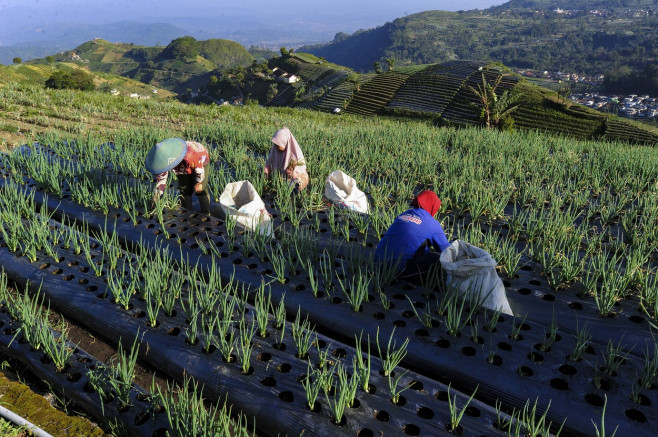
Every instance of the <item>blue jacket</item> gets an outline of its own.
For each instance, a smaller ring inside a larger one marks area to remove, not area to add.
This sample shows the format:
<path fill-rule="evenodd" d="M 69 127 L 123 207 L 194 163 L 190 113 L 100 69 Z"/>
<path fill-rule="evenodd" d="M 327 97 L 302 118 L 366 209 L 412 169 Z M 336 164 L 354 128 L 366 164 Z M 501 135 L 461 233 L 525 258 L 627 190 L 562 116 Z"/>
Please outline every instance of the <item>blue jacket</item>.
<path fill-rule="evenodd" d="M 401 262 L 399 267 L 404 268 L 408 261 L 412 259 L 422 244 L 427 240 L 439 252 L 447 248 L 450 244 L 440 223 L 422 208 L 412 208 L 399 215 L 390 226 L 378 244 L 374 255 L 376 260 L 381 261 L 400 258 Z M 425 251 L 429 251 L 429 246 Z"/>

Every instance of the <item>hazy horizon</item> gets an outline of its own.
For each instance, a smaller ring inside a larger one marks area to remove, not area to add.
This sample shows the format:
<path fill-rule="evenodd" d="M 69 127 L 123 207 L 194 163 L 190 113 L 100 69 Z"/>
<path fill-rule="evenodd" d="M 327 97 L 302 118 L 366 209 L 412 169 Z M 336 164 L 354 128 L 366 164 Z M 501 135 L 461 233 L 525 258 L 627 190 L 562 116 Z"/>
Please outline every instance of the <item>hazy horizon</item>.
<path fill-rule="evenodd" d="M 114 42 L 129 42 L 141 45 L 165 45 L 177 37 L 189 35 L 199 39 L 221 38 L 236 41 L 247 47 L 253 45 L 277 50 L 281 46 L 295 48 L 304 45 L 330 42 L 338 32 L 352 33 L 361 29 L 370 29 L 407 15 L 429 10 L 445 10 L 450 11 L 480 9 L 502 4 L 508 0 L 465 0 L 457 4 L 446 0 L 410 0 L 403 2 L 396 0 L 364 0 L 358 1 L 334 0 L 329 8 L 312 1 L 290 0 L 284 5 L 264 0 L 245 0 L 239 3 L 235 2 L 204 0 L 182 5 L 170 0 L 112 1 L 50 0 L 0 0 L 0 63 L 9 63 L 15 55 L 25 60 L 75 48 L 82 43 L 98 37 Z"/>

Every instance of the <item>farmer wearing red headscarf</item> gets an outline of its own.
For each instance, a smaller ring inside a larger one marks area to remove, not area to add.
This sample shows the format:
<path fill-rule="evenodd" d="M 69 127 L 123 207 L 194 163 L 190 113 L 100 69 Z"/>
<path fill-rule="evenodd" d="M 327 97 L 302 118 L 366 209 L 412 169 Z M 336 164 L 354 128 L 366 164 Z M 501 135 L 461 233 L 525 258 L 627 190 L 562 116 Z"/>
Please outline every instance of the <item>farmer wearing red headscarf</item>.
<path fill-rule="evenodd" d="M 447 248 L 450 244 L 441 225 L 434 217 L 440 208 L 441 202 L 437 195 L 429 190 L 425 190 L 416 196 L 411 204 L 412 208 L 399 215 L 388 229 L 378 244 L 374 254 L 377 261 L 391 261 L 400 260 L 400 276 L 409 277 L 425 272 L 434 264 L 439 262 L 440 252 Z M 430 246 L 434 247 L 434 251 L 430 250 Z"/>
<path fill-rule="evenodd" d="M 286 177 L 295 188 L 296 192 L 305 189 L 309 182 L 309 178 L 306 169 L 306 165 L 303 154 L 299 145 L 291 132 L 287 127 L 277 130 L 271 140 L 273 144 L 264 170 L 267 177 L 269 177 L 277 170 L 286 176 Z"/>

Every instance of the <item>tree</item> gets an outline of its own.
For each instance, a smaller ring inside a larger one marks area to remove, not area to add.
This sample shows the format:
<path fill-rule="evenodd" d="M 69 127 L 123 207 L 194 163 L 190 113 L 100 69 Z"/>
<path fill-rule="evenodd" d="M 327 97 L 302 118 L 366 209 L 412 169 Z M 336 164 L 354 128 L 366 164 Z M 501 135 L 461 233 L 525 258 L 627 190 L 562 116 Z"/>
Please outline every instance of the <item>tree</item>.
<path fill-rule="evenodd" d="M 387 66 L 388 71 L 392 71 L 394 69 L 395 63 L 395 59 L 391 57 L 385 59 Z"/>
<path fill-rule="evenodd" d="M 478 103 L 471 103 L 478 112 L 481 121 L 486 128 L 497 127 L 502 127 L 506 118 L 521 105 L 516 102 L 520 99 L 520 95 L 511 95 L 510 91 L 506 90 L 499 95 L 496 92 L 505 75 L 497 75 L 492 85 L 487 81 L 484 73 L 482 73 L 482 85 L 478 84 L 477 89 L 469 85 L 468 88 L 478 97 Z"/>
<path fill-rule="evenodd" d="M 196 39 L 190 36 L 185 36 L 173 40 L 163 51 L 163 55 L 169 59 L 186 60 L 194 59 L 198 55 L 200 50 L 198 42 Z"/>
<path fill-rule="evenodd" d="M 374 61 L 373 68 L 375 73 L 378 74 L 382 73 L 382 67 L 380 62 L 376 61 L 375 63 Z"/>
<path fill-rule="evenodd" d="M 55 62 L 55 58 L 52 56 L 48 56 L 45 58 L 47 63 L 51 64 Z"/>
<path fill-rule="evenodd" d="M 271 85 L 270 83 L 266 96 L 266 101 L 270 101 L 275 98 L 278 93 L 278 89 L 277 84 L 273 83 Z"/>
<path fill-rule="evenodd" d="M 12 61 L 15 64 L 20 64 L 22 63 L 22 59 L 19 57 L 14 57 Z"/>
<path fill-rule="evenodd" d="M 90 91 L 95 89 L 95 86 L 93 82 L 93 78 L 82 70 L 78 69 L 71 72 L 65 72 L 60 70 L 56 71 L 46 80 L 45 85 L 47 88 L 58 89 L 76 89 L 86 91 Z"/>
<path fill-rule="evenodd" d="M 289 52 L 286 47 L 281 47 L 280 50 L 280 54 L 281 52 L 282 57 L 286 57 L 289 56 Z"/>

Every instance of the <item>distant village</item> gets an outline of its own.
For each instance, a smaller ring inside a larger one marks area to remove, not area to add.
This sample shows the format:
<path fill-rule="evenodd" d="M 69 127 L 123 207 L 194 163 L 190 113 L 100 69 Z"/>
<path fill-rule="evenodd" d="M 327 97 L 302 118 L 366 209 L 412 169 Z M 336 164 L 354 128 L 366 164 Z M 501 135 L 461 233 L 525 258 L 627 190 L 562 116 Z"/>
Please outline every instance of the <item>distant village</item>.
<path fill-rule="evenodd" d="M 569 97 L 573 101 L 600 111 L 612 113 L 629 118 L 652 119 L 658 119 L 658 98 L 653 98 L 648 95 L 608 96 L 602 95 L 596 92 L 591 93 L 573 94 Z"/>
<path fill-rule="evenodd" d="M 612 113 L 629 118 L 651 119 L 653 118 L 658 119 L 658 98 L 652 97 L 648 95 L 604 95 L 597 92 L 590 92 L 586 93 L 573 93 L 569 96 L 570 100 L 597 110 L 604 112 Z M 597 85 L 602 85 L 605 78 L 604 74 L 599 74 L 591 76 L 581 75 L 573 73 L 555 72 L 532 70 L 516 70 L 516 73 L 529 78 L 542 78 L 559 82 L 568 82 L 580 84 Z"/>

